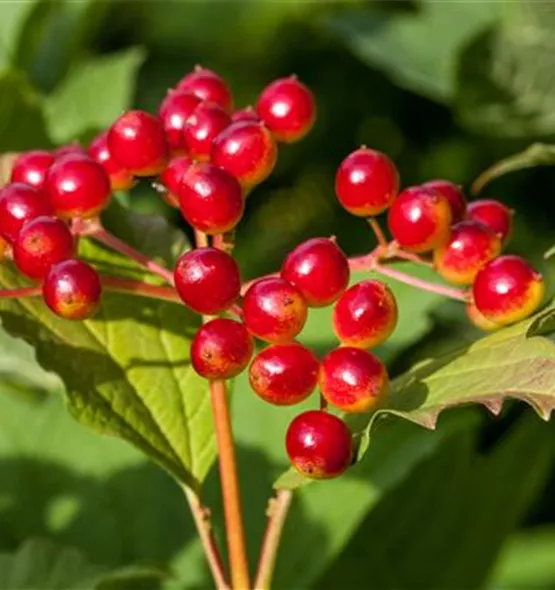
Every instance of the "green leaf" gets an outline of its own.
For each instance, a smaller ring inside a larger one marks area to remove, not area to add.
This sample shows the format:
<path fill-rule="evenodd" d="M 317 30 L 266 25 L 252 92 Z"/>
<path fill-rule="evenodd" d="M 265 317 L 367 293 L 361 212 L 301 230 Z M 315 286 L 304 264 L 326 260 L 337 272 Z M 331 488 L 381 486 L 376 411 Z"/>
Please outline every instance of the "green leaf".
<path fill-rule="evenodd" d="M 0 3 L 0 67 L 4 68 L 13 64 L 18 41 L 26 20 L 37 4 L 37 0 L 5 0 Z"/>

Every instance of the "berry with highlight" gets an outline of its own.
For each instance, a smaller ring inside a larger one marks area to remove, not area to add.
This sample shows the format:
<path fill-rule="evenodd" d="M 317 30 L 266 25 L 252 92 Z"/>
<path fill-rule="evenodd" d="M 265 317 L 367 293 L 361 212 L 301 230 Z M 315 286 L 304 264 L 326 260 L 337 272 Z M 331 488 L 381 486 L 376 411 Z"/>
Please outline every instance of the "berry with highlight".
<path fill-rule="evenodd" d="M 187 119 L 183 131 L 184 144 L 189 156 L 199 160 L 208 160 L 210 156 L 212 147 L 213 140 L 230 124 L 231 120 L 227 112 L 217 105 L 213 103 L 203 102 L 196 107 Z"/>
<path fill-rule="evenodd" d="M 112 155 L 109 148 L 107 140 L 108 132 L 106 131 L 97 136 L 90 145 L 88 151 L 88 155 L 99 164 L 103 167 L 109 178 L 111 191 L 125 191 L 131 189 L 135 184 L 135 180 L 132 174 L 119 163 Z"/>
<path fill-rule="evenodd" d="M 177 86 L 177 90 L 183 90 L 192 93 L 203 101 L 207 101 L 215 103 L 228 112 L 231 112 L 233 108 L 233 98 L 230 90 L 223 78 L 213 71 L 197 65 L 194 70 L 181 79 Z"/>
<path fill-rule="evenodd" d="M 43 150 L 33 150 L 21 154 L 15 159 L 11 174 L 11 183 L 22 183 L 27 184 L 36 188 L 42 188 L 45 182 L 47 171 L 54 161 L 55 157 L 51 152 Z"/>
<path fill-rule="evenodd" d="M 451 210 L 452 218 L 452 222 L 456 223 L 463 220 L 466 214 L 467 204 L 465 196 L 462 190 L 462 187 L 446 180 L 434 180 L 424 183 L 422 186 L 436 190 L 438 192 L 448 200 Z"/>
<path fill-rule="evenodd" d="M 12 243 L 16 238 L 22 227 L 28 222 L 35 218 L 45 215 L 52 215 L 54 211 L 48 196 L 45 192 L 27 184 L 19 183 L 13 183 L 7 185 L 0 190 L 0 234 L 7 242 Z"/>
<path fill-rule="evenodd" d="M 173 90 L 168 92 L 159 109 L 159 115 L 166 137 L 172 155 L 180 155 L 186 152 L 187 145 L 185 141 L 184 132 L 187 120 L 191 115 L 197 106 L 201 103 L 201 99 L 191 93 L 186 91 Z"/>
<path fill-rule="evenodd" d="M 468 204 L 467 213 L 467 217 L 472 220 L 477 221 L 483 224 L 500 237 L 504 243 L 509 239 L 511 233 L 513 220 L 513 211 L 499 201 L 491 199 L 484 199 L 471 202 Z"/>

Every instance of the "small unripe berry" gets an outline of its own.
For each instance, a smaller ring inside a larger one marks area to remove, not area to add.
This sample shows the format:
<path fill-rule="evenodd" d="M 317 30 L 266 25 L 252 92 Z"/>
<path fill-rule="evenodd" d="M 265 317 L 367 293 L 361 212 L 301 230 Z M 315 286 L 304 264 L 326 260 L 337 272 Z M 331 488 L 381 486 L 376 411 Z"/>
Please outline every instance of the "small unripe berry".
<path fill-rule="evenodd" d="M 45 192 L 27 184 L 19 183 L 13 183 L 7 185 L 0 190 L 0 234 L 7 242 L 11 243 L 15 240 L 20 230 L 26 223 L 35 218 L 44 215 L 52 215 L 54 212 L 50 200 Z"/>
<path fill-rule="evenodd" d="M 473 297 L 476 307 L 485 318 L 498 325 L 505 325 L 517 322 L 531 315 L 539 306 L 543 300 L 545 289 L 543 278 L 528 262 L 518 256 L 510 255 L 503 255 L 489 262 L 477 275 L 473 285 Z"/>
<path fill-rule="evenodd" d="M 386 284 L 377 280 L 364 280 L 350 287 L 339 299 L 334 308 L 332 319 L 334 332 L 343 345 L 364 349 L 378 346 L 389 338 L 397 325 L 398 313 L 396 300 L 392 292 Z"/>
<path fill-rule="evenodd" d="M 252 121 L 241 121 L 230 125 L 214 139 L 212 150 L 212 162 L 216 165 L 221 167 L 237 178 L 243 187 L 250 188 L 264 181 L 271 173 L 277 161 L 277 145 L 271 133 L 265 125 Z"/>
<path fill-rule="evenodd" d="M 418 253 L 426 252 L 445 244 L 449 238 L 451 219 L 451 208 L 446 198 L 433 189 L 415 186 L 404 189 L 393 202 L 388 213 L 388 225 L 392 235 L 401 248 Z"/>
<path fill-rule="evenodd" d="M 322 359 L 319 381 L 322 395 L 329 403 L 337 408 L 346 412 L 360 413 L 369 411 L 382 401 L 387 391 L 389 380 L 385 366 L 375 355 L 368 351 L 352 347 L 342 347 L 333 350 Z"/>
<path fill-rule="evenodd" d="M 466 305 L 466 312 L 468 317 L 473 324 L 478 328 L 485 331 L 491 331 L 496 330 L 502 327 L 501 325 L 495 323 L 488 319 L 478 310 L 473 301 L 469 301 Z"/>
<path fill-rule="evenodd" d="M 193 249 L 183 254 L 178 260 L 174 272 L 175 284 L 178 294 L 186 305 L 198 313 L 208 315 L 214 315 L 228 308 L 239 296 L 241 285 L 239 270 L 237 263 L 230 255 L 222 251 L 209 247 Z"/>
<path fill-rule="evenodd" d="M 300 333 L 306 321 L 308 312 L 307 303 L 297 288 L 281 278 L 270 277 L 255 281 L 246 292 L 243 299 L 243 307 L 244 321 L 250 333 L 267 342 L 278 344 L 290 342 Z"/>
<path fill-rule="evenodd" d="M 302 243 L 293 250 L 287 257 L 282 267 L 281 276 L 296 287 L 302 294 L 309 306 L 316 307 L 326 306 L 334 302 L 346 288 L 349 282 L 350 272 L 346 256 L 333 240 L 322 238 L 313 238 Z"/>
<path fill-rule="evenodd" d="M 512 223 L 513 211 L 499 201 L 490 199 L 476 200 L 468 204 L 467 213 L 468 218 L 479 222 L 485 225 L 495 233 L 500 236 L 501 240 L 505 242 L 509 239 L 512 228 Z"/>
<path fill-rule="evenodd" d="M 291 463 L 299 472 L 307 477 L 315 479 L 326 479 L 339 476 L 350 467 L 353 456 L 353 446 L 351 433 L 345 423 L 338 417 L 324 411 L 311 410 L 303 413 L 296 417 L 289 425 L 286 436 L 286 450 Z"/>
<path fill-rule="evenodd" d="M 175 155 L 179 155 L 186 152 L 186 147 L 185 138 L 183 133 L 188 119 L 196 108 L 201 102 L 200 98 L 190 92 L 177 90 L 172 90 L 168 92 L 159 109 L 159 117 L 161 121 L 171 153 Z"/>
<path fill-rule="evenodd" d="M 277 140 L 286 143 L 291 143 L 301 140 L 312 128 L 316 118 L 316 106 L 314 97 L 311 91 L 294 76 L 276 80 L 264 88 L 258 100 L 256 109 L 258 114 L 268 127 Z"/>
<path fill-rule="evenodd" d="M 169 151 L 163 126 L 159 119 L 146 112 L 138 110 L 133 110 L 125 113 L 118 118 L 110 128 L 108 132 L 108 147 L 114 158 L 126 169 L 136 176 L 153 176 L 162 171 L 168 161 Z"/>
<path fill-rule="evenodd" d="M 45 303 L 56 315 L 69 320 L 82 320 L 92 317 L 99 307 L 102 291 L 99 275 L 92 266 L 83 261 L 76 259 L 68 259 L 53 266 L 48 273 L 43 284 L 43 295 Z"/>
<path fill-rule="evenodd" d="M 199 329 L 194 338 L 191 347 L 191 359 L 193 367 L 198 374 L 207 379 L 229 379 L 238 375 L 247 367 L 254 349 L 253 340 L 243 324 L 233 320 L 222 318 L 217 318 L 206 323 Z"/>
<path fill-rule="evenodd" d="M 90 157 L 103 167 L 109 178 L 111 191 L 125 191 L 130 189 L 134 186 L 136 181 L 133 176 L 129 171 L 122 167 L 120 163 L 113 157 L 108 147 L 107 138 L 108 132 L 103 132 L 95 138 L 89 147 L 88 152 Z"/>
<path fill-rule="evenodd" d="M 225 171 L 210 163 L 196 163 L 188 167 L 178 194 L 181 212 L 188 223 L 198 230 L 211 235 L 227 232 L 235 227 L 242 217 L 245 204 L 241 187 L 235 178 Z"/>
<path fill-rule="evenodd" d="M 464 219 L 467 207 L 466 199 L 461 187 L 447 180 L 433 180 L 425 183 L 422 186 L 436 190 L 448 200 L 451 209 L 452 217 L 452 222 L 456 223 Z"/>
<path fill-rule="evenodd" d="M 194 70 L 181 79 L 177 86 L 177 90 L 184 90 L 192 93 L 198 97 L 203 101 L 209 101 L 217 104 L 230 113 L 233 107 L 233 98 L 230 90 L 223 78 L 213 71 L 197 65 Z"/>
<path fill-rule="evenodd" d="M 250 121 L 259 122 L 260 118 L 252 106 L 248 106 L 241 109 L 233 112 L 231 116 L 231 122 L 233 123 L 243 121 Z"/>
<path fill-rule="evenodd" d="M 207 102 L 203 102 L 196 107 L 187 119 L 184 127 L 183 134 L 185 145 L 188 155 L 199 160 L 208 160 L 210 156 L 213 141 L 224 129 L 228 127 L 231 121 L 230 117 L 226 111 L 216 104 Z"/>
<path fill-rule="evenodd" d="M 40 279 L 45 277 L 53 265 L 72 257 L 75 252 L 75 244 L 73 235 L 66 224 L 58 218 L 42 216 L 32 220 L 21 229 L 13 245 L 13 258 L 18 269 L 27 276 L 34 279 Z"/>
<path fill-rule="evenodd" d="M 186 172 L 194 162 L 187 156 L 179 156 L 171 159 L 160 174 L 159 179 L 160 183 L 167 189 L 167 192 L 161 192 L 162 195 L 169 205 L 179 209 L 179 195 L 182 190 L 182 185 L 184 181 Z"/>
<path fill-rule="evenodd" d="M 11 183 L 20 182 L 37 188 L 43 188 L 48 169 L 54 161 L 54 156 L 51 152 L 43 150 L 35 150 L 22 153 L 16 159 L 13 165 L 11 176 Z"/>
<path fill-rule="evenodd" d="M 472 284 L 478 272 L 488 262 L 499 255 L 502 249 L 501 239 L 488 228 L 480 223 L 473 221 L 463 221 L 451 227 L 451 235 L 448 242 L 434 251 L 434 265 L 437 272 L 446 280 L 455 284 L 464 285 Z"/>
<path fill-rule="evenodd" d="M 362 147 L 349 154 L 338 167 L 335 180 L 335 191 L 340 204 L 351 214 L 362 217 L 376 216 L 386 210 L 394 200 L 399 190 L 399 174 L 396 167 L 389 157 L 381 152 Z"/>
<path fill-rule="evenodd" d="M 308 397 L 317 385 L 318 379 L 319 362 L 313 352 L 299 343 L 294 342 L 289 344 L 272 345 L 262 350 L 253 360 L 249 369 L 249 381 L 252 388 L 263 400 L 276 405 L 293 405 L 299 403 Z"/>

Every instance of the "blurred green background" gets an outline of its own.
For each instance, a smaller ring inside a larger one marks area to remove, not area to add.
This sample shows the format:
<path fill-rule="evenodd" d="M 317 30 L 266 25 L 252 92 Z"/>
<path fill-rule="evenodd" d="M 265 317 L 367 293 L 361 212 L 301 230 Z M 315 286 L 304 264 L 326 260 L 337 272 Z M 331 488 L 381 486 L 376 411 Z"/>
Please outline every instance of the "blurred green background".
<path fill-rule="evenodd" d="M 89 140 L 131 104 L 155 112 L 166 91 L 197 63 L 219 71 L 231 84 L 238 108 L 255 102 L 258 91 L 272 79 L 294 73 L 316 93 L 319 115 L 315 129 L 304 142 L 282 148 L 275 174 L 249 198 L 246 216 L 237 234 L 237 255 L 246 278 L 275 269 L 291 247 L 309 236 L 335 235 L 347 253 L 363 253 L 374 245 L 365 223 L 344 213 L 333 198 L 333 173 L 344 156 L 362 143 L 387 152 L 398 164 L 404 186 L 435 178 L 447 178 L 467 187 L 488 166 L 537 142 L 555 141 L 555 6 L 553 2 L 477 1 L 242 2 L 2 0 L 0 7 L 0 148 L 3 153 Z M 387 426 L 366 461 L 337 482 L 309 486 L 299 494 L 287 526 L 275 582 L 277 588 L 368 589 L 555 589 L 555 429 L 516 403 L 495 419 L 478 409 L 449 411 L 434 434 L 400 421 Z M 0 588 L 207 588 L 211 586 L 185 503 L 169 478 L 123 442 L 97 437 L 72 421 L 62 407 L 59 379 L 40 370 L 29 346 L 0 334 Z M 272 481 L 284 468 L 283 432 L 292 413 L 265 407 L 246 391 L 246 381 L 238 380 L 234 406 L 251 558 L 255 557 L 262 533 L 265 505 Z M 439 354 L 478 338 L 459 307 L 405 288 L 397 293 L 405 317 L 394 339 L 382 352 L 395 376 L 420 359 Z M 510 249 L 542 265 L 542 255 L 555 241 L 555 169 L 547 166 L 521 170 L 490 183 L 483 194 L 503 200 L 518 212 Z M 144 185 L 121 198 L 130 208 L 165 216 L 177 226 L 182 222 Z M 323 314 L 310 323 L 306 338 L 322 348 L 333 339 Z M 205 488 L 218 535 L 222 530 L 216 476 L 212 472 Z"/>

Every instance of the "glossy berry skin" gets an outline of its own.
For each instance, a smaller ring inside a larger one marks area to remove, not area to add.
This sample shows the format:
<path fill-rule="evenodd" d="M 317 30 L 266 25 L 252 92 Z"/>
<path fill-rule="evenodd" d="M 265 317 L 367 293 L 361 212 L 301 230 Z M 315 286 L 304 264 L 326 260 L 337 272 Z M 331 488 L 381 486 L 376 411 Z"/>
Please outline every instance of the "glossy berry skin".
<path fill-rule="evenodd" d="M 159 109 L 159 117 L 162 123 L 170 151 L 174 155 L 180 155 L 186 152 L 186 145 L 183 133 L 185 128 L 187 119 L 189 118 L 197 106 L 201 103 L 201 99 L 187 91 L 172 90 L 168 92 Z"/>
<path fill-rule="evenodd" d="M 55 160 L 59 160 L 63 157 L 70 155 L 75 155 L 88 156 L 87 152 L 79 142 L 75 141 L 70 144 L 64 145 L 56 149 L 54 153 Z"/>
<path fill-rule="evenodd" d="M 377 280 L 363 280 L 349 288 L 338 300 L 333 310 L 332 323 L 334 332 L 342 345 L 365 349 L 380 345 L 390 337 L 396 327 L 398 318 L 398 310 L 396 300 L 392 292 L 386 284 Z"/>
<path fill-rule="evenodd" d="M 235 178 L 225 171 L 210 163 L 195 163 L 188 168 L 182 184 L 177 191 L 180 203 L 180 210 L 186 221 L 196 229 L 210 235 L 224 233 L 235 227 L 242 217 L 245 205 L 241 187 Z"/>
<path fill-rule="evenodd" d="M 43 284 L 43 298 L 48 307 L 57 315 L 68 320 L 82 320 L 92 317 L 97 310 L 101 301 L 102 289 L 99 275 L 92 266 L 82 260 L 70 259 L 61 262 L 53 266 L 48 273 Z"/>
<path fill-rule="evenodd" d="M 185 90 L 195 95 L 203 101 L 207 101 L 215 103 L 228 112 L 231 112 L 233 108 L 233 99 L 230 89 L 221 76 L 213 71 L 197 65 L 194 70 L 181 79 L 177 86 L 177 90 Z"/>
<path fill-rule="evenodd" d="M 241 283 L 239 269 L 235 260 L 228 253 L 209 247 L 193 249 L 183 254 L 178 260 L 174 271 L 175 285 L 178 293 L 185 304 L 199 314 L 214 315 L 224 310 L 236 301 L 240 293 Z"/>
<path fill-rule="evenodd" d="M 334 241 L 326 238 L 314 238 L 301 243 L 288 255 L 283 264 L 281 272 L 281 277 L 295 286 L 301 293 L 310 307 L 321 307 L 333 303 L 345 290 L 349 282 L 350 272 L 347 258 L 344 253 Z"/>
<path fill-rule="evenodd" d="M 258 100 L 256 108 L 258 114 L 268 127 L 279 142 L 291 143 L 301 140 L 312 128 L 316 118 L 316 105 L 314 97 L 311 91 L 294 76 L 276 80 L 264 88 Z"/>
<path fill-rule="evenodd" d="M 54 212 L 49 199 L 45 192 L 29 185 L 21 183 L 13 183 L 5 186 L 0 192 L 0 234 L 7 242 L 12 243 L 16 238 L 22 227 L 28 222 L 37 217 L 44 215 L 52 215 Z"/>
<path fill-rule="evenodd" d="M 507 325 L 523 319 L 532 314 L 540 305 L 544 297 L 545 289 L 543 278 L 528 262 L 518 256 L 510 255 L 503 255 L 489 262 L 477 275 L 473 285 L 473 299 L 477 308 L 484 317 L 497 325 Z"/>
<path fill-rule="evenodd" d="M 214 103 L 204 102 L 197 106 L 188 118 L 185 124 L 183 132 L 184 143 L 188 154 L 195 159 L 204 161 L 209 159 L 211 152 L 213 140 L 230 124 L 231 119 L 227 112 Z"/>
<path fill-rule="evenodd" d="M 262 340 L 276 344 L 288 343 L 294 339 L 301 331 L 306 321 L 308 312 L 307 303 L 297 288 L 281 278 L 275 277 L 270 277 L 257 280 L 249 288 L 243 297 L 243 307 L 244 321 L 250 333 Z"/>
<path fill-rule="evenodd" d="M 479 222 L 485 225 L 492 230 L 495 234 L 499 235 L 502 241 L 505 242 L 509 239 L 512 227 L 512 223 L 513 211 L 499 201 L 490 199 L 476 200 L 468 204 L 467 213 L 468 218 Z"/>
<path fill-rule="evenodd" d="M 450 233 L 451 215 L 451 209 L 448 200 L 435 190 L 417 186 L 404 189 L 393 202 L 388 213 L 388 226 L 393 237 L 401 248 L 417 253 L 427 252 L 444 244 L 448 241 Z"/>
<path fill-rule="evenodd" d="M 169 150 L 163 126 L 159 119 L 148 113 L 140 110 L 133 110 L 125 113 L 118 118 L 110 128 L 108 132 L 108 147 L 114 158 L 126 169 L 135 176 L 147 177 L 155 175 L 162 171 L 168 160 Z"/>
<path fill-rule="evenodd" d="M 45 277 L 53 265 L 75 256 L 75 245 L 74 238 L 66 223 L 55 217 L 42 216 L 32 220 L 21 229 L 13 245 L 13 259 L 18 269 L 27 276 L 34 279 L 40 279 Z"/>
<path fill-rule="evenodd" d="M 87 156 L 70 154 L 59 159 L 50 167 L 47 175 L 46 188 L 56 215 L 65 218 L 88 218 L 96 216 L 108 205 L 111 194 L 110 180 L 103 166 Z"/>
<path fill-rule="evenodd" d="M 264 181 L 271 173 L 277 161 L 277 145 L 271 133 L 265 125 L 252 121 L 243 121 L 232 124 L 216 137 L 213 143 L 211 157 L 214 164 L 224 169 L 237 178 L 241 185 L 246 188 L 250 188 Z"/>
<path fill-rule="evenodd" d="M 298 415 L 290 424 L 286 434 L 286 450 L 289 458 L 295 469 L 305 476 L 314 479 L 327 479 L 337 477 L 347 470 L 353 460 L 353 446 L 351 433 L 345 423 L 335 415 L 323 411 L 311 410 Z"/>
<path fill-rule="evenodd" d="M 446 180 L 434 180 L 424 183 L 422 186 L 436 190 L 438 192 L 448 200 L 451 208 L 452 222 L 456 223 L 463 220 L 466 214 L 467 204 L 465 196 L 460 186 Z"/>
<path fill-rule="evenodd" d="M 231 116 L 231 122 L 233 123 L 243 121 L 250 121 L 259 122 L 260 118 L 252 106 L 248 106 L 233 112 Z"/>
<path fill-rule="evenodd" d="M 50 152 L 43 150 L 35 150 L 22 153 L 18 156 L 14 162 L 11 174 L 11 183 L 17 182 L 24 183 L 39 189 L 43 187 L 48 169 L 54 161 L 54 155 Z"/>
<path fill-rule="evenodd" d="M 485 317 L 477 308 L 473 301 L 469 301 L 466 305 L 466 312 L 468 317 L 472 324 L 473 324 L 478 328 L 485 331 L 491 331 L 496 330 L 502 327 L 502 326 L 493 322 Z"/>
<path fill-rule="evenodd" d="M 316 387 L 318 380 L 319 362 L 313 352 L 299 343 L 294 342 L 289 344 L 272 345 L 262 350 L 254 359 L 249 368 L 249 381 L 252 388 L 259 397 L 271 404 L 285 406 L 299 403 L 308 397 Z"/>
<path fill-rule="evenodd" d="M 110 186 L 112 191 L 125 191 L 130 189 L 134 186 L 136 181 L 133 176 L 129 171 L 122 167 L 120 163 L 113 157 L 109 149 L 107 140 L 108 132 L 102 132 L 91 143 L 88 150 L 88 155 L 95 161 L 103 167 L 110 181 Z"/>
<path fill-rule="evenodd" d="M 187 156 L 178 156 L 171 159 L 160 174 L 159 179 L 160 183 L 167 189 L 167 192 L 161 192 L 163 197 L 171 207 L 179 208 L 179 194 L 182 190 L 182 184 L 185 178 L 185 174 L 194 162 Z"/>
<path fill-rule="evenodd" d="M 341 347 L 331 351 L 322 360 L 319 381 L 321 393 L 328 402 L 337 408 L 346 412 L 359 413 L 366 412 L 374 408 L 384 397 L 387 391 L 389 380 L 385 366 L 375 355 L 368 351 L 352 347 Z"/>
<path fill-rule="evenodd" d="M 434 266 L 436 270 L 445 280 L 458 285 L 468 285 L 472 284 L 478 272 L 488 262 L 499 255 L 502 249 L 501 239 L 488 228 L 480 223 L 473 221 L 463 221 L 452 226 L 448 242 L 434 251 Z"/>
<path fill-rule="evenodd" d="M 193 367 L 198 374 L 207 379 L 229 379 L 238 375 L 247 367 L 254 349 L 253 340 L 243 324 L 233 320 L 222 318 L 217 318 L 206 323 L 197 331 L 191 346 L 191 359 Z"/>

